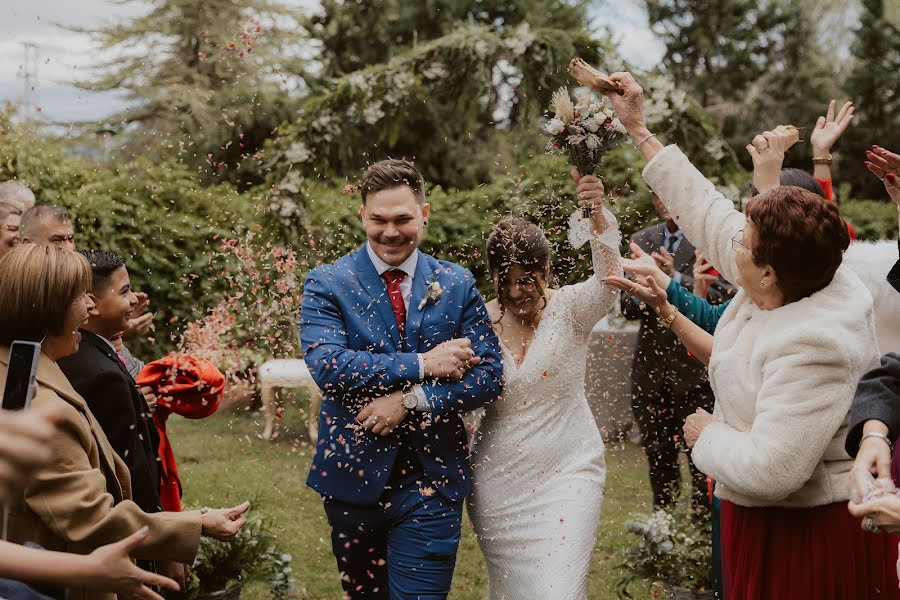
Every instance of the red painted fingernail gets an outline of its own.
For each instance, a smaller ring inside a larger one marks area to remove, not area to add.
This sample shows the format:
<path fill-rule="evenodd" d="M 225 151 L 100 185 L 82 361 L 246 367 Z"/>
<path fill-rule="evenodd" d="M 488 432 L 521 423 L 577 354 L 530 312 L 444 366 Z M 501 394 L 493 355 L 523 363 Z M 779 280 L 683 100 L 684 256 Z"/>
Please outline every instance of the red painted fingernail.
<path fill-rule="evenodd" d="M 874 155 L 874 153 L 867 150 L 866 151 L 866 155 L 870 157 L 873 157 Z"/>

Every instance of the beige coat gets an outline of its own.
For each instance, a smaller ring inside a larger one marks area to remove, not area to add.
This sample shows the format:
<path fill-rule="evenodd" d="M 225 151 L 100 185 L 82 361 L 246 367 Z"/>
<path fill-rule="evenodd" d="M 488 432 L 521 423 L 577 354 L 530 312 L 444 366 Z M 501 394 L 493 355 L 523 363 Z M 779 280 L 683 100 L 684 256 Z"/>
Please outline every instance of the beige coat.
<path fill-rule="evenodd" d="M 131 499 L 131 482 L 127 466 L 115 453 L 97 421 L 56 364 L 42 354 L 36 375 L 37 391 L 32 404 L 34 408 L 52 408 L 62 414 L 52 446 L 55 458 L 51 466 L 41 471 L 11 508 L 9 524 L 9 540 L 17 543 L 34 542 L 49 550 L 86 554 L 103 545 L 118 541 L 147 525 L 150 533 L 136 553 L 135 559 L 170 560 L 190 564 L 194 559 L 200 540 L 201 516 L 198 511 L 178 513 L 167 512 L 146 514 Z M 115 595 L 86 590 L 71 590 L 69 599 L 109 599 Z M 9 347 L 0 347 L 0 386 L 4 386 L 9 355 Z"/>

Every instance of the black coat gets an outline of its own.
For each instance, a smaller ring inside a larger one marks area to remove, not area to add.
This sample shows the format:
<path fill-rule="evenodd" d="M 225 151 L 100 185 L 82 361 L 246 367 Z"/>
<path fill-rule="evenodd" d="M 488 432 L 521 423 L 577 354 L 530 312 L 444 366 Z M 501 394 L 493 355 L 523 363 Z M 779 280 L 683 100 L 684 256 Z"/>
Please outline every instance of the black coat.
<path fill-rule="evenodd" d="M 75 389 L 82 397 L 99 423 L 113 448 L 128 466 L 131 477 L 133 500 L 146 512 L 161 512 L 158 459 L 159 437 L 148 406 L 136 383 L 125 368 L 115 352 L 104 339 L 86 330 L 81 330 L 82 339 L 78 353 L 59 360 L 58 364 Z"/>
<path fill-rule="evenodd" d="M 860 381 L 852 404 L 850 424 L 844 448 L 850 456 L 855 457 L 859 449 L 865 422 L 869 420 L 879 420 L 886 424 L 889 430 L 888 437 L 894 441 L 900 434 L 900 354 L 889 353 L 881 357 L 881 365 L 865 374 Z"/>
<path fill-rule="evenodd" d="M 698 360 L 690 356 L 684 346 L 671 330 L 659 325 L 654 311 L 632 295 L 623 292 L 621 296 L 621 307 L 625 318 L 641 320 L 638 342 L 632 372 L 632 381 L 643 388 L 646 381 L 667 381 L 669 388 L 687 393 L 700 387 L 707 390 L 706 367 Z M 685 236 L 676 250 L 674 258 L 674 269 L 682 274 L 681 285 L 693 291 L 693 267 L 695 260 L 695 248 Z M 633 234 L 630 239 L 648 253 L 658 250 L 665 242 L 666 222 L 645 228 Z M 735 295 L 736 289 L 721 278 L 710 286 L 707 298 L 712 304 L 719 304 Z"/>

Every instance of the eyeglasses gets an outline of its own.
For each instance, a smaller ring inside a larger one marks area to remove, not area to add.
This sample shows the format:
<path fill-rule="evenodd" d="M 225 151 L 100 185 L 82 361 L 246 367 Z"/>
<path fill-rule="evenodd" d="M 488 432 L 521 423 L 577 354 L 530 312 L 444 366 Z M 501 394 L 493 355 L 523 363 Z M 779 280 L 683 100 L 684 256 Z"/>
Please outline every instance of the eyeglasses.
<path fill-rule="evenodd" d="M 732 245 L 732 250 L 737 251 L 740 247 L 744 249 L 749 251 L 751 249 L 746 245 L 742 241 L 744 231 L 743 229 L 736 232 L 734 236 L 731 239 Z"/>

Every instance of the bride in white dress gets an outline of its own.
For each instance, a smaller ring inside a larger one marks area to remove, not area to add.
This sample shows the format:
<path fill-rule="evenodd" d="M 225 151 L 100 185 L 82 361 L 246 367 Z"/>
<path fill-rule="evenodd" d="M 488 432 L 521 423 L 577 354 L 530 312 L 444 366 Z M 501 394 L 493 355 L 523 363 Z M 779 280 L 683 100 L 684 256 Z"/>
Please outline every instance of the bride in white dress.
<path fill-rule="evenodd" d="M 617 291 L 600 280 L 621 272 L 619 246 L 621 238 L 614 216 L 603 207 L 603 186 L 595 176 L 577 177 L 579 204 L 591 209 L 593 276 L 586 281 L 554 290 L 549 287 L 550 244 L 539 228 L 521 219 L 506 219 L 496 226 L 487 243 L 488 261 L 498 298 L 487 305 L 502 347 L 506 382 L 502 398 L 487 406 L 472 444 L 473 486 L 468 509 L 488 568 L 490 600 L 586 599 L 587 577 L 603 500 L 606 473 L 603 442 L 586 399 L 584 385 L 587 342 L 594 325 L 611 310 L 617 300 Z"/>

